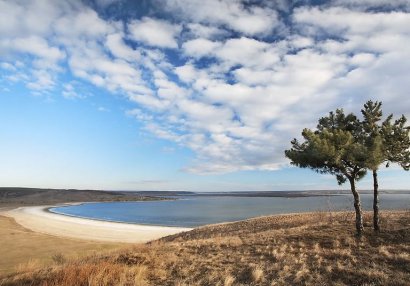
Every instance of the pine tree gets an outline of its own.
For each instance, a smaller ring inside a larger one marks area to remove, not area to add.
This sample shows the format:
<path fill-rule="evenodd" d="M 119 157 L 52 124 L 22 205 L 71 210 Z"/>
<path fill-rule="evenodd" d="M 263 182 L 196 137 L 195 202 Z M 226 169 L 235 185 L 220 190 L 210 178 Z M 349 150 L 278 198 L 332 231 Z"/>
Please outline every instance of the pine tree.
<path fill-rule="evenodd" d="M 379 209 L 378 172 L 379 166 L 385 163 L 387 167 L 392 163 L 397 163 L 402 166 L 404 170 L 410 170 L 410 138 L 409 136 L 410 128 L 405 126 L 407 119 L 403 116 L 392 124 L 393 115 L 389 115 L 385 121 L 380 126 L 382 115 L 381 102 L 374 102 L 370 100 L 364 106 L 362 112 L 364 119 L 362 123 L 364 141 L 367 148 L 367 167 L 372 171 L 373 177 L 373 191 L 374 195 L 373 202 L 373 227 L 376 232 L 380 231 L 379 216 Z"/>
<path fill-rule="evenodd" d="M 356 216 L 356 230 L 358 235 L 361 235 L 363 230 L 363 222 L 360 198 L 359 193 L 356 188 L 356 181 L 360 180 L 366 173 L 366 154 L 367 148 L 363 143 L 362 130 L 362 126 L 356 116 L 352 114 L 345 115 L 342 109 L 339 109 L 334 113 L 330 111 L 329 116 L 319 119 L 316 132 L 309 129 L 304 129 L 302 133 L 305 142 L 300 143 L 297 139 L 291 140 L 292 148 L 285 151 L 285 155 L 290 159 L 292 164 L 302 168 L 309 168 L 319 173 L 325 173 L 335 175 L 339 185 L 349 181 L 354 200 L 354 205 Z"/>
<path fill-rule="evenodd" d="M 379 166 L 384 163 L 387 159 L 386 144 L 383 144 L 382 128 L 379 123 L 382 117 L 381 102 L 374 102 L 370 100 L 364 104 L 364 109 L 361 110 L 364 119 L 362 123 L 363 125 L 364 137 L 365 143 L 368 149 L 367 154 L 367 167 L 372 171 L 373 179 L 373 224 L 374 230 L 378 232 L 380 230 L 379 221 L 379 214 L 378 173 Z"/>
<path fill-rule="evenodd" d="M 403 115 L 393 123 L 391 123 L 392 115 L 390 115 L 383 123 L 382 131 L 382 135 L 386 148 L 387 158 L 388 162 L 396 163 L 400 165 L 404 170 L 409 171 L 410 169 L 410 126 L 406 126 L 407 118 Z"/>

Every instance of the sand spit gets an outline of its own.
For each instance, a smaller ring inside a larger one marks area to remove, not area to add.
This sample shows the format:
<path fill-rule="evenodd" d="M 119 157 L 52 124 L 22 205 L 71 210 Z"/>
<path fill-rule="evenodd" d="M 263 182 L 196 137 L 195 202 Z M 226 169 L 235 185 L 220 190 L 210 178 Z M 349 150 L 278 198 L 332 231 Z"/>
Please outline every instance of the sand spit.
<path fill-rule="evenodd" d="M 14 218 L 16 222 L 26 228 L 36 232 L 52 235 L 70 238 L 87 240 L 113 242 L 138 243 L 146 242 L 170 235 L 191 230 L 191 228 L 171 227 L 142 225 L 122 223 L 94 220 L 74 217 L 52 213 L 47 211 L 47 209 L 54 206 L 33 206 L 28 207 L 21 207 L 3 212 L 2 215 Z"/>

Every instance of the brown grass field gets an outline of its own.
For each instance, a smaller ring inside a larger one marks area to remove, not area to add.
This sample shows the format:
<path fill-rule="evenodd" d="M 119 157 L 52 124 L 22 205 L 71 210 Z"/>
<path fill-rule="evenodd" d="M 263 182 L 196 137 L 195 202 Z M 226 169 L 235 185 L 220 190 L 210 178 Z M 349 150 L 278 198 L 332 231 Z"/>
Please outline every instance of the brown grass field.
<path fill-rule="evenodd" d="M 367 286 L 382 285 L 410 285 L 410 211 L 382 212 L 382 232 L 377 235 L 373 233 L 371 226 L 371 213 L 365 213 L 365 233 L 360 239 L 354 235 L 353 214 L 349 212 L 333 213 L 328 212 L 264 217 L 234 223 L 214 225 L 200 228 L 184 233 L 164 238 L 160 240 L 107 254 L 92 255 L 84 259 L 62 259 L 47 267 L 35 269 L 31 266 L 27 269 L 21 268 L 19 273 L 0 278 L 0 285 L 182 285 L 359 285 Z"/>
<path fill-rule="evenodd" d="M 89 241 L 68 239 L 56 237 L 44 234 L 36 233 L 24 228 L 16 223 L 12 218 L 0 216 L 0 275 L 10 274 L 22 269 L 26 270 L 31 268 L 42 267 L 62 262 L 67 258 L 71 259 L 89 256 L 96 253 L 107 252 L 122 249 L 130 244 L 109 243 L 93 242 Z"/>

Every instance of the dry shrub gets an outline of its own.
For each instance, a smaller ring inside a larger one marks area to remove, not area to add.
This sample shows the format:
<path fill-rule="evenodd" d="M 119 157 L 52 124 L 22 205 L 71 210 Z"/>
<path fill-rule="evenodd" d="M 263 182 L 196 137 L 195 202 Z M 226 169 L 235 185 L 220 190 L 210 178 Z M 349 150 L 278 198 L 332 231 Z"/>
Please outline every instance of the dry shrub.
<path fill-rule="evenodd" d="M 226 286 L 230 286 L 234 285 L 235 279 L 233 276 L 229 275 L 227 275 L 224 280 L 223 285 Z"/>
<path fill-rule="evenodd" d="M 307 280 L 307 276 L 309 275 L 309 270 L 307 268 L 303 267 L 298 271 L 296 272 L 294 280 L 295 283 L 299 283 Z"/>
<path fill-rule="evenodd" d="M 263 269 L 259 267 L 255 267 L 252 271 L 252 275 L 253 281 L 257 283 L 262 281 L 264 277 L 264 273 Z"/>
<path fill-rule="evenodd" d="M 378 251 L 381 254 L 386 257 L 391 257 L 391 253 L 390 253 L 385 245 L 381 245 L 383 246 L 379 246 Z"/>
<path fill-rule="evenodd" d="M 67 260 L 65 256 L 61 253 L 55 253 L 57 254 L 53 254 L 52 257 L 51 256 L 53 262 L 58 265 L 64 264 Z"/>

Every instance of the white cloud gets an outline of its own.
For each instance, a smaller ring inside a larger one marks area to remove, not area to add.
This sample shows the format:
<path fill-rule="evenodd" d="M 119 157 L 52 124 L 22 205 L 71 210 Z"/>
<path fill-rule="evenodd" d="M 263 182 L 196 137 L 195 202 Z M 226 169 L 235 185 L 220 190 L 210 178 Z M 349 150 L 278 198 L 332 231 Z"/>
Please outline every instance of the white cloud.
<path fill-rule="evenodd" d="M 384 101 L 386 112 L 403 113 L 409 116 L 410 99 L 408 95 L 410 72 L 410 15 L 403 9 L 396 8 L 394 12 L 368 12 L 354 1 L 338 1 L 335 7 L 332 3 L 314 8 L 302 5 L 292 10 L 286 3 L 279 1 L 281 11 L 290 11 L 288 27 L 282 31 L 276 30 L 281 26 L 274 4 L 266 7 L 239 0 L 225 1 L 198 1 L 176 0 L 164 2 L 164 9 L 173 13 L 173 22 L 163 19 L 145 17 L 125 23 L 104 19 L 80 1 L 37 1 L 1 1 L 0 10 L 0 56 L 2 73 L 9 82 L 20 81 L 33 90 L 46 91 L 57 89 L 60 74 L 67 73 L 116 94 L 123 95 L 137 107 L 128 113 L 144 124 L 146 130 L 159 137 L 191 149 L 196 155 L 195 162 L 184 169 L 200 173 L 212 173 L 259 169 L 272 170 L 287 164 L 282 151 L 289 147 L 289 141 L 300 133 L 303 127 L 314 127 L 317 119 L 336 107 L 358 112 L 363 102 L 370 98 Z M 72 98 L 82 95 L 72 81 L 60 86 L 62 96 Z M 110 5 L 111 1 L 101 1 L 101 5 Z"/>
<path fill-rule="evenodd" d="M 224 30 L 217 27 L 205 25 L 197 23 L 190 23 L 186 25 L 189 30 L 191 35 L 195 38 L 200 38 L 211 39 L 217 37 L 221 37 L 227 34 L 228 33 Z"/>
<path fill-rule="evenodd" d="M 7 63 L 10 73 L 8 80 L 17 82 L 20 81 L 24 82 L 28 88 L 38 93 L 45 92 L 52 89 L 56 84 L 56 77 L 55 73 L 59 71 L 59 64 L 65 57 L 65 53 L 57 47 L 51 46 L 49 44 L 46 40 L 38 36 L 30 36 L 26 37 L 13 39 L 7 39 L 7 38 L 0 40 L 0 51 L 2 51 L 7 58 L 13 57 L 15 54 L 22 55 L 27 58 L 29 54 L 29 60 L 31 60 L 32 70 L 27 72 L 22 70 L 23 64 L 18 61 L 13 65 Z"/>
<path fill-rule="evenodd" d="M 55 85 L 56 84 L 54 79 L 52 75 L 48 72 L 43 70 L 34 70 L 33 73 L 34 78 L 32 82 L 27 83 L 27 87 L 33 90 L 38 91 L 44 91 L 52 89 Z"/>
<path fill-rule="evenodd" d="M 96 85 L 107 89 L 112 92 L 118 92 L 126 94 L 126 95 L 135 93 L 146 94 L 150 94 L 151 92 L 141 78 L 141 72 L 138 66 L 138 63 L 124 61 L 124 56 L 128 58 L 138 54 L 134 54 L 129 50 L 125 50 L 126 54 L 124 54 L 122 49 L 122 58 L 117 58 L 113 59 L 103 51 L 105 47 L 85 42 L 83 45 L 77 45 L 70 48 L 71 56 L 68 61 L 68 64 L 73 73 L 78 77 L 87 80 Z M 117 50 L 117 57 L 119 51 Z"/>
<path fill-rule="evenodd" d="M 71 82 L 69 83 L 63 84 L 63 87 L 62 96 L 67 99 L 73 99 L 82 98 L 85 97 L 77 92 L 75 87 L 76 83 L 75 82 Z"/>
<path fill-rule="evenodd" d="M 145 17 L 140 20 L 135 20 L 131 22 L 128 26 L 131 38 L 149 45 L 154 46 L 165 48 L 177 48 L 178 44 L 176 39 L 181 31 L 181 26 L 172 24 L 166 21 Z"/>
<path fill-rule="evenodd" d="M 247 68 L 239 68 L 234 71 L 235 78 L 240 82 L 245 84 L 248 85 L 266 85 L 273 81 L 273 71 L 271 70 L 255 70 Z"/>
<path fill-rule="evenodd" d="M 332 4 L 339 5 L 345 7 L 360 8 L 364 9 L 375 8 L 387 8 L 391 9 L 400 8 L 406 8 L 404 7 L 410 8 L 410 4 L 409 1 L 405 0 L 397 0 L 393 1 L 387 0 L 334 0 Z"/>
<path fill-rule="evenodd" d="M 226 118 L 217 125 L 210 123 L 199 124 L 207 120 L 188 116 L 189 112 L 181 112 L 192 122 L 198 122 L 189 126 L 191 134 L 210 134 L 210 136 L 184 136 L 185 143 L 199 155 L 197 164 L 186 169 L 196 172 L 222 172 L 243 169 L 274 169 L 285 163 L 282 152 L 288 145 L 289 139 L 298 135 L 302 128 L 308 126 L 313 127 L 318 117 L 322 116 L 328 111 L 337 107 L 342 107 L 358 112 L 357 108 L 371 95 L 377 99 L 383 100 L 387 108 L 398 111 L 404 109 L 392 104 L 399 95 L 403 97 L 406 89 L 398 84 L 408 72 L 410 65 L 403 59 L 410 58 L 404 53 L 408 38 L 408 26 L 403 26 L 408 15 L 401 15 L 400 19 L 389 23 L 389 13 L 367 14 L 341 9 L 321 10 L 321 13 L 332 15 L 329 20 L 333 30 L 330 35 L 343 37 L 344 41 L 335 43 L 338 48 L 327 48 L 327 38 L 315 39 L 314 36 L 322 34 L 323 22 L 320 14 L 311 17 L 313 28 L 309 34 L 293 35 L 283 42 L 277 42 L 273 44 L 246 38 L 231 39 L 223 43 L 200 39 L 194 40 L 187 43 L 199 43 L 188 49 L 184 46 L 186 54 L 199 58 L 203 56 L 216 58 L 220 62 L 207 68 L 205 73 L 191 63 L 176 69 L 178 75 L 185 83 L 192 83 L 192 89 L 202 95 L 202 103 L 215 104 L 237 114 L 238 121 Z M 226 84 L 226 72 L 236 65 L 243 66 L 233 71 L 237 84 Z M 401 55 L 402 63 L 393 62 L 394 57 L 386 55 L 402 50 L 397 56 Z M 388 68 L 384 64 L 374 65 L 382 59 L 396 68 Z M 308 20 L 295 16 L 297 26 Z M 355 28 L 364 16 L 365 27 Z M 381 36 L 369 39 L 369 35 L 376 35 L 375 30 L 381 31 Z M 367 97 L 363 96 L 363 86 L 355 85 L 364 82 Z M 371 52 L 385 53 L 385 56 L 378 56 Z M 380 76 L 389 77 L 388 81 L 381 79 Z M 353 74 L 361 74 L 354 80 Z M 266 150 L 266 146 L 273 146 L 271 150 Z M 198 132 L 197 127 L 207 131 Z M 346 24 L 343 19 L 351 19 Z M 367 81 L 363 75 L 370 77 Z"/>
<path fill-rule="evenodd" d="M 12 51 L 22 53 L 28 53 L 35 56 L 52 63 L 55 63 L 65 57 L 65 55 L 59 48 L 55 47 L 50 47 L 47 41 L 42 38 L 35 36 L 30 36 L 30 37 L 14 39 L 12 40 L 0 40 L 0 48 L 4 50 Z"/>
<path fill-rule="evenodd" d="M 189 83 L 193 81 L 196 77 L 196 70 L 192 64 L 188 63 L 183 66 L 177 67 L 176 67 L 174 71 L 183 82 Z"/>
<path fill-rule="evenodd" d="M 340 36 L 347 35 L 351 36 L 358 35 L 363 35 L 374 36 L 380 33 L 388 33 L 393 34 L 398 33 L 409 34 L 410 14 L 403 12 L 384 12 L 374 13 L 357 11 L 353 11 L 345 8 L 336 7 L 326 9 L 316 8 L 297 8 L 294 14 L 295 21 L 301 24 L 309 24 L 323 29 L 323 32 Z"/>
<path fill-rule="evenodd" d="M 329 30 L 336 35 L 343 38 L 343 41 L 327 40 L 320 40 L 316 46 L 326 53 L 343 55 L 347 58 L 346 67 L 353 69 L 334 83 L 328 89 L 340 95 L 336 103 L 345 105 L 351 110 L 357 111 L 358 107 L 366 100 L 371 98 L 383 101 L 386 109 L 409 115 L 409 111 L 402 107 L 407 101 L 408 96 L 406 95 L 407 83 L 404 78 L 410 76 L 409 52 L 405 47 L 410 46 L 410 14 L 402 11 L 372 13 L 361 11 L 354 11 L 341 7 L 325 9 L 299 9 L 294 15 L 299 24 L 310 25 L 319 32 L 326 27 L 331 27 Z"/>
<path fill-rule="evenodd" d="M 235 0 L 231 1 L 207 0 L 209 1 L 191 0 L 169 0 L 167 1 L 163 1 L 164 8 L 174 13 L 179 13 L 183 19 L 189 18 L 192 22 L 209 24 L 214 26 L 223 25 L 235 31 L 250 35 L 267 34 L 273 30 L 279 23 L 277 13 L 275 10 L 266 7 L 265 9 L 255 6 L 245 7 L 242 1 Z"/>
<path fill-rule="evenodd" d="M 239 66 L 250 67 L 255 67 L 261 69 L 272 67 L 276 63 L 277 63 L 282 52 L 281 43 L 273 44 L 245 37 L 229 39 L 224 42 L 216 42 L 201 38 L 188 41 L 183 44 L 183 49 L 186 55 L 199 59 L 203 57 L 212 57 L 218 59 L 224 64 L 219 67 L 226 71 L 231 68 Z"/>
<path fill-rule="evenodd" d="M 175 83 L 169 80 L 168 79 L 166 75 L 162 72 L 157 70 L 154 74 L 155 78 L 154 82 L 157 88 L 157 96 L 164 100 L 168 100 L 173 102 L 177 101 L 186 96 L 186 90 L 179 86 Z"/>
<path fill-rule="evenodd" d="M 116 34 L 111 34 L 107 36 L 106 41 L 106 45 L 112 54 L 117 57 L 120 58 L 124 59 L 131 62 L 140 60 L 140 56 L 141 57 L 139 52 L 133 49 L 124 43 L 123 38 L 124 38 L 122 34 L 120 33 L 114 33 Z"/>
<path fill-rule="evenodd" d="M 224 43 L 224 45 L 218 50 L 216 52 L 217 57 L 225 62 L 229 62 L 230 66 L 237 65 L 248 66 L 267 67 L 272 67 L 279 60 L 277 51 L 273 45 L 269 43 L 259 41 L 244 37 L 237 39 L 230 39 Z"/>
<path fill-rule="evenodd" d="M 70 3 L 67 1 L 56 1 L 54 4 L 49 1 L 39 0 L 35 0 L 31 1 L 0 1 L 0 34 L 2 38 L 17 37 L 40 36 L 45 36 L 50 34 L 51 26 L 52 28 L 54 23 L 61 15 L 61 11 L 71 9 L 75 2 Z"/>
<path fill-rule="evenodd" d="M 96 39 L 102 37 L 111 32 L 115 30 L 115 23 L 107 22 L 100 18 L 96 12 L 90 8 L 84 7 L 77 9 L 71 11 L 67 14 L 60 18 L 56 21 L 54 29 L 58 34 L 65 38 L 69 40 L 73 40 L 77 41 L 82 38 L 87 40 Z"/>
<path fill-rule="evenodd" d="M 184 43 L 182 47 L 186 54 L 190 56 L 197 57 L 203 57 L 211 54 L 214 50 L 220 46 L 220 43 L 211 41 L 207 39 L 199 38 L 197 39 L 191 40 Z"/>

